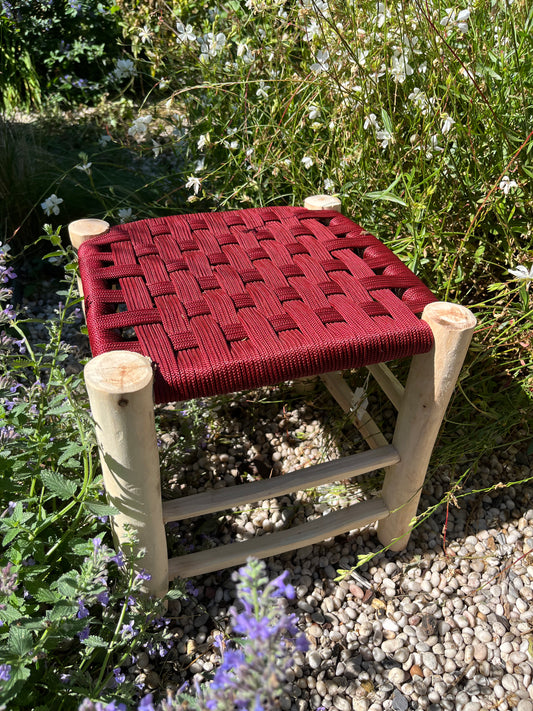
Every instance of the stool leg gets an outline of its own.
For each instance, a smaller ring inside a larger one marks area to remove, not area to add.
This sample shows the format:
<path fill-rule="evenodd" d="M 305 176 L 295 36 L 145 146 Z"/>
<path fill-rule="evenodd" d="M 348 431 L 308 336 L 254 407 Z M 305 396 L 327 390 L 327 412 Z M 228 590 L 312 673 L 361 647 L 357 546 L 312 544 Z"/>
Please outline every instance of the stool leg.
<path fill-rule="evenodd" d="M 110 227 L 109 223 L 103 220 L 94 218 L 89 218 L 85 219 L 80 219 L 69 223 L 68 228 L 70 241 L 76 252 L 83 242 L 100 235 L 105 234 L 109 231 Z M 82 283 L 78 273 L 77 279 L 78 291 L 82 300 L 81 305 L 85 316 L 85 305 Z"/>
<path fill-rule="evenodd" d="M 319 194 L 321 195 L 308 196 L 304 201 L 304 207 L 309 210 L 334 210 L 341 213 L 342 207 L 340 199 L 332 196 Z"/>
<path fill-rule="evenodd" d="M 116 507 L 119 513 L 112 517 L 112 527 L 116 545 L 134 552 L 145 551 L 136 565 L 138 571 L 144 568 L 152 577 L 144 585 L 144 593 L 161 597 L 168 591 L 168 557 L 162 509 L 159 461 L 155 426 L 153 396 L 153 375 L 150 360 L 139 354 L 127 351 L 110 351 L 93 358 L 84 368 L 85 380 L 95 424 L 105 487 L 109 503 Z"/>
<path fill-rule="evenodd" d="M 377 531 L 380 542 L 394 551 L 401 551 L 407 546 L 432 450 L 465 357 L 477 320 L 467 308 L 458 305 L 438 302 L 425 307 L 422 317 L 432 328 L 435 344 L 430 352 L 413 357 L 392 442 L 400 456 L 400 462 L 387 470 L 381 495 L 391 514 L 379 522 Z"/>

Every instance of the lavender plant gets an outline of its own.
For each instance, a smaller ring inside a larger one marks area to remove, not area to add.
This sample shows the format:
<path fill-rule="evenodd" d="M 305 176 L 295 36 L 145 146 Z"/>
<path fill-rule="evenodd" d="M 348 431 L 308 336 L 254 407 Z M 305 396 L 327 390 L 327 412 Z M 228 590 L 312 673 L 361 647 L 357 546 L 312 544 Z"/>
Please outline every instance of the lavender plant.
<path fill-rule="evenodd" d="M 157 704 L 151 694 L 144 697 L 137 706 L 137 711 L 184 711 L 191 708 L 200 711 L 272 711 L 279 708 L 279 699 L 284 690 L 287 672 L 291 667 L 294 650 L 305 652 L 308 646 L 306 637 L 298 630 L 296 615 L 286 612 L 287 601 L 295 598 L 295 590 L 287 580 L 287 571 L 269 582 L 264 562 L 251 559 L 232 576 L 236 582 L 237 603 L 230 611 L 232 632 L 238 636 L 227 642 L 218 636 L 218 645 L 221 655 L 221 663 L 211 680 L 203 685 L 197 685 L 193 693 L 186 693 L 182 690 Z M 126 706 L 110 702 L 107 706 L 87 699 L 79 706 L 79 711 L 126 711 Z"/>
<path fill-rule="evenodd" d="M 170 642 L 167 623 L 162 617 L 161 603 L 144 599 L 140 594 L 143 578 L 106 544 L 108 518 L 115 510 L 103 502 L 101 481 L 95 466 L 92 428 L 79 374 L 66 374 L 70 348 L 61 338 L 67 322 L 76 320 L 77 297 L 72 279 L 68 278 L 57 313 L 48 323 L 43 343 L 29 337 L 30 316 L 13 304 L 11 285 L 17 276 L 8 262 L 8 248 L 3 244 L 0 248 L 0 338 L 3 346 L 0 361 L 0 624 L 0 707 L 14 709 L 71 708 L 89 694 L 101 699 L 131 696 L 132 684 L 121 679 L 120 667 L 139 648 L 154 656 L 167 653 Z M 57 244 L 60 236 L 50 229 L 48 237 Z"/>

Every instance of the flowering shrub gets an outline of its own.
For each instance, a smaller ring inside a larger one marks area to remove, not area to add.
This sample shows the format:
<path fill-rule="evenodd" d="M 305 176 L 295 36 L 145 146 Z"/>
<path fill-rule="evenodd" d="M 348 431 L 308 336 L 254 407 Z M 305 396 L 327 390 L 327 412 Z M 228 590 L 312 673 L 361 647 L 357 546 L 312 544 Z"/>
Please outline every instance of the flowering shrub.
<path fill-rule="evenodd" d="M 503 265 L 514 259 L 514 241 L 522 235 L 525 248 L 531 241 L 531 191 L 523 167 L 527 161 L 523 144 L 532 138 L 524 121 L 523 98 L 517 79 L 528 40 L 522 32 L 522 9 L 516 2 L 509 13 L 504 3 L 491 6 L 493 22 L 485 22 L 489 5 L 445 7 L 436 3 L 336 3 L 331 0 L 302 0 L 288 5 L 276 0 L 250 0 L 204 10 L 192 2 L 157 3 L 150 9 L 140 2 L 123 8 L 124 27 L 137 59 L 136 70 L 153 78 L 156 84 L 149 110 L 134 116 L 128 131 L 146 155 L 162 173 L 179 168 L 176 177 L 189 202 L 199 209 L 216 205 L 236 207 L 288 200 L 300 204 L 308 193 L 331 192 L 342 195 L 348 210 L 381 236 L 395 238 L 395 247 L 430 284 L 446 283 L 448 292 L 461 292 L 465 272 L 484 282 L 487 259 Z M 456 254 L 451 263 L 441 255 L 452 250 Z M 503 202 L 512 195 L 512 211 Z"/>
<path fill-rule="evenodd" d="M 140 592 L 145 574 L 136 575 L 104 540 L 108 535 L 107 519 L 115 511 L 102 500 L 101 483 L 95 467 L 92 427 L 79 374 L 65 374 L 65 365 L 71 348 L 62 339 L 62 329 L 70 322 L 79 322 L 80 316 L 72 280 L 67 283 L 56 317 L 48 323 L 48 337 L 37 345 L 27 337 L 28 318 L 13 305 L 11 286 L 17 276 L 8 261 L 9 248 L 0 244 L 0 338 L 2 345 L 0 370 L 0 706 L 15 709 L 51 708 L 55 698 L 71 698 L 71 707 L 87 694 L 106 699 L 106 695 L 131 697 L 132 683 L 123 681 L 120 667 L 138 648 L 154 656 L 167 652 L 170 642 L 167 622 L 162 616 L 161 604 L 143 599 Z M 50 231 L 50 239 L 58 245 L 59 235 Z"/>
<path fill-rule="evenodd" d="M 284 612 L 284 602 L 295 598 L 295 590 L 287 581 L 287 571 L 269 582 L 264 561 L 251 560 L 233 576 L 237 584 L 237 606 L 230 609 L 232 630 L 240 636 L 229 642 L 217 637 L 222 660 L 211 681 L 203 686 L 197 686 L 194 695 L 179 692 L 175 697 L 171 696 L 157 704 L 150 693 L 138 704 L 138 711 L 184 711 L 191 708 L 200 711 L 273 711 L 279 707 L 278 699 L 283 693 L 287 670 L 291 668 L 293 650 L 306 651 L 308 647 L 307 639 L 297 628 L 295 615 Z M 79 711 L 126 711 L 126 706 L 112 702 L 106 706 L 86 700 L 79 707 Z"/>

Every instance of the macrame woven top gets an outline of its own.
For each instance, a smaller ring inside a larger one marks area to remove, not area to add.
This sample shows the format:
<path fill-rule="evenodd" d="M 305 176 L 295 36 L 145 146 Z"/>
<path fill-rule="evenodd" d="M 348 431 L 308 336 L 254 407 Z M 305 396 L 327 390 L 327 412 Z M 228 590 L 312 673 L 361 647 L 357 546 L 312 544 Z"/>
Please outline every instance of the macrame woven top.
<path fill-rule="evenodd" d="M 298 207 L 272 207 L 147 219 L 113 227 L 108 233 L 88 240 L 79 248 L 79 264 L 86 304 L 87 325 L 93 355 L 119 349 L 138 352 L 151 358 L 155 372 L 155 401 L 168 402 L 243 390 L 307 376 L 383 362 L 428 351 L 432 345 L 431 328 L 417 316 L 435 298 L 426 286 L 384 245 L 346 217 L 334 211 L 312 211 Z"/>

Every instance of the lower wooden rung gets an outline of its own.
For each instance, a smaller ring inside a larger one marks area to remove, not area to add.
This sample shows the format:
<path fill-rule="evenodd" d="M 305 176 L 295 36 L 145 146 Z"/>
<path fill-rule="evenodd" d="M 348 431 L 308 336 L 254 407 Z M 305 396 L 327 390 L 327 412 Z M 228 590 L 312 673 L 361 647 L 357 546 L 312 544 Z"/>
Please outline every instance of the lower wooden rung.
<path fill-rule="evenodd" d="M 345 532 L 368 525 L 389 515 L 389 511 L 380 496 L 333 512 L 295 527 L 251 539 L 169 559 L 169 579 L 193 577 L 217 570 L 225 569 L 244 563 L 249 557 L 264 558 L 277 555 L 309 545 L 315 544 Z"/>

